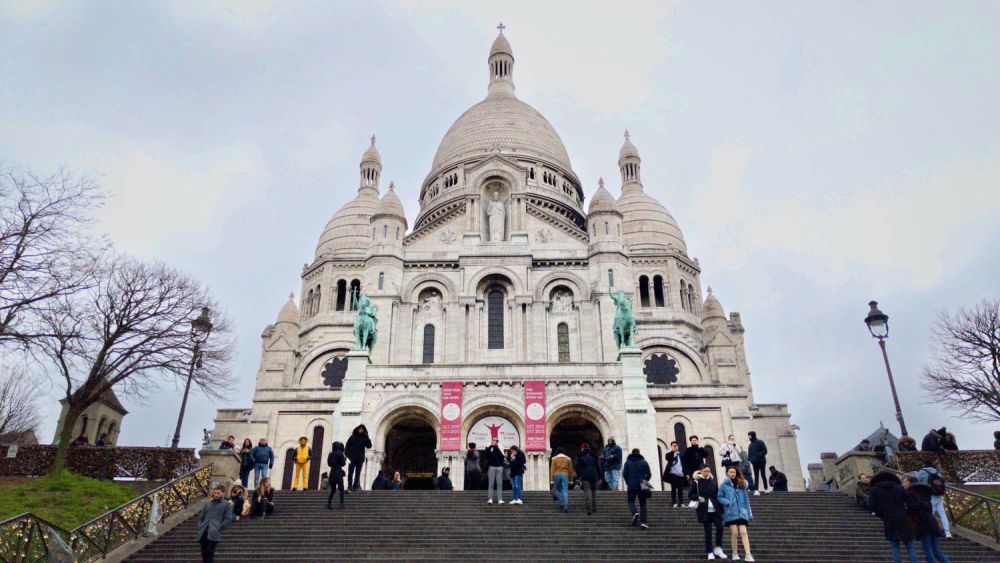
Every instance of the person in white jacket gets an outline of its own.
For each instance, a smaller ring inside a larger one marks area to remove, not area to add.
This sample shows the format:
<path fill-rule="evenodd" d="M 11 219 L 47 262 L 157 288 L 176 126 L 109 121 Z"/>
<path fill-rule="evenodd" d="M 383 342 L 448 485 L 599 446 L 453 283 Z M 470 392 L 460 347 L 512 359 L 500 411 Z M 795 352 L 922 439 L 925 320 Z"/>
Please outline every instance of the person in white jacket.
<path fill-rule="evenodd" d="M 727 443 L 720 449 L 721 464 L 724 469 L 731 466 L 738 467 L 741 462 L 741 455 L 742 449 L 738 446 L 734 435 L 729 435 Z"/>

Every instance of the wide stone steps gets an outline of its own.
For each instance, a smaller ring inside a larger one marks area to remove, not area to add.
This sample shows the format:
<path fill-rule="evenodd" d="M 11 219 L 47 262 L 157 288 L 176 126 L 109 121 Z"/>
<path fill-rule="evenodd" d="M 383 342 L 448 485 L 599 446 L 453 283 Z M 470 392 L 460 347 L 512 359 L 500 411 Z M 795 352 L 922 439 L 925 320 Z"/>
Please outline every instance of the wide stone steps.
<path fill-rule="evenodd" d="M 326 493 L 278 491 L 275 498 L 277 513 L 265 519 L 234 522 L 225 532 L 216 556 L 219 561 L 417 560 L 556 560 L 611 559 L 669 561 L 704 560 L 702 529 L 692 509 L 671 507 L 669 493 L 657 493 L 649 502 L 649 531 L 629 526 L 625 493 L 606 491 L 598 494 L 598 512 L 588 517 L 582 491 L 570 491 L 571 513 L 561 514 L 547 492 L 528 492 L 523 505 L 487 505 L 485 491 L 440 492 L 436 491 L 364 492 L 346 495 L 346 509 L 325 509 Z M 776 493 L 750 498 L 755 517 L 749 534 L 756 561 L 805 562 L 848 561 L 856 563 L 890 560 L 880 520 L 854 506 L 852 501 L 838 493 Z M 135 561 L 200 561 L 195 516 L 186 520 L 130 558 Z M 943 549 L 954 563 L 1000 562 L 1000 553 L 958 537 L 943 542 Z M 723 546 L 728 555 L 731 541 L 726 530 Z"/>

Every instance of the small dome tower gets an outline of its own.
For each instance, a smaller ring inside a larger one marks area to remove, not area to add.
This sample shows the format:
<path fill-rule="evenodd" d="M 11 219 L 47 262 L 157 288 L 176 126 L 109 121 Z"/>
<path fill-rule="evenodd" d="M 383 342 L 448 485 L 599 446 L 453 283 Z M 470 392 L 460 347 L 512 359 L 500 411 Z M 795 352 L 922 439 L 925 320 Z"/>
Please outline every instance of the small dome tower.
<path fill-rule="evenodd" d="M 513 94 L 514 88 L 512 77 L 513 73 L 514 59 L 511 45 L 503 34 L 504 24 L 500 23 L 497 27 L 500 32 L 492 45 L 488 59 L 488 64 L 490 73 L 489 90 L 490 95 L 497 94 Z"/>
<path fill-rule="evenodd" d="M 622 239 L 622 215 L 619 211 L 613 197 L 604 187 L 604 181 L 601 177 L 598 182 L 599 186 L 591 201 L 588 212 L 588 229 L 591 243 L 614 241 L 619 243 Z"/>
<path fill-rule="evenodd" d="M 686 246 L 680 229 L 676 221 L 661 203 L 644 192 L 640 174 L 641 160 L 637 149 L 631 141 L 629 133 L 626 129 L 624 143 L 619 154 L 619 165 L 622 182 L 622 194 L 617 202 L 618 210 L 623 214 L 623 229 L 624 241 L 633 253 L 656 252 L 679 252 L 686 255 Z"/>
<path fill-rule="evenodd" d="M 382 166 L 379 153 L 375 145 L 376 141 L 376 137 L 372 134 L 370 147 L 364 153 L 360 165 L 360 184 L 359 191 L 366 188 L 373 188 L 377 195 L 380 175 L 382 170 Z"/>
<path fill-rule="evenodd" d="M 382 166 L 379 153 L 375 146 L 375 137 L 373 134 L 369 148 L 363 154 L 360 164 L 360 183 L 356 197 L 348 202 L 332 216 L 320 237 L 316 252 L 317 260 L 327 254 L 343 256 L 363 256 L 372 242 L 371 219 L 379 203 L 379 192 L 378 187 Z"/>
<path fill-rule="evenodd" d="M 373 235 L 376 244 L 389 244 L 402 247 L 402 240 L 408 226 L 403 206 L 395 190 L 394 182 L 390 182 L 388 190 L 380 201 L 371 221 L 374 228 Z"/>

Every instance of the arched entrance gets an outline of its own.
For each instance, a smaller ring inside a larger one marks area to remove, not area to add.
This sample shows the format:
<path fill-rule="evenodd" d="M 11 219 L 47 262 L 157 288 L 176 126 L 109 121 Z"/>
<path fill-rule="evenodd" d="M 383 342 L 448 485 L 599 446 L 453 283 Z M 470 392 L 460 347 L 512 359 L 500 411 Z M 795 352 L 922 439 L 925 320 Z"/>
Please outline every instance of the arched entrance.
<path fill-rule="evenodd" d="M 599 458 L 604 444 L 604 439 L 601 432 L 595 423 L 580 413 L 572 413 L 561 418 L 552 428 L 549 438 L 550 446 L 553 452 L 557 448 L 563 448 L 565 454 L 575 460 L 579 452 L 582 443 L 588 443 Z"/>
<path fill-rule="evenodd" d="M 385 438 L 385 460 L 381 468 L 391 476 L 393 472 L 399 471 L 403 479 L 405 489 L 433 489 L 437 468 L 437 461 L 435 451 L 437 444 L 437 436 L 435 428 L 423 417 L 415 413 L 401 416 L 394 421 Z"/>

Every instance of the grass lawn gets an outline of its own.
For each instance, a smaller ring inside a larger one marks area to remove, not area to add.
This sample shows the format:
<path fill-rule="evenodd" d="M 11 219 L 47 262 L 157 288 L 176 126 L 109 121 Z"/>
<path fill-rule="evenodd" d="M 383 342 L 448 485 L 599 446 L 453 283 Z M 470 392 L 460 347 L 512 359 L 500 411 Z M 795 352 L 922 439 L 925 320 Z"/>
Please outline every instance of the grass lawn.
<path fill-rule="evenodd" d="M 136 497 L 134 490 L 131 486 L 110 481 L 92 479 L 67 472 L 62 475 L 28 479 L 0 480 L 0 521 L 25 512 L 30 512 L 55 524 L 69 530 L 91 519 Z"/>
<path fill-rule="evenodd" d="M 988 491 L 990 492 L 981 493 L 985 496 L 998 500 L 1000 500 L 1000 491 Z"/>

